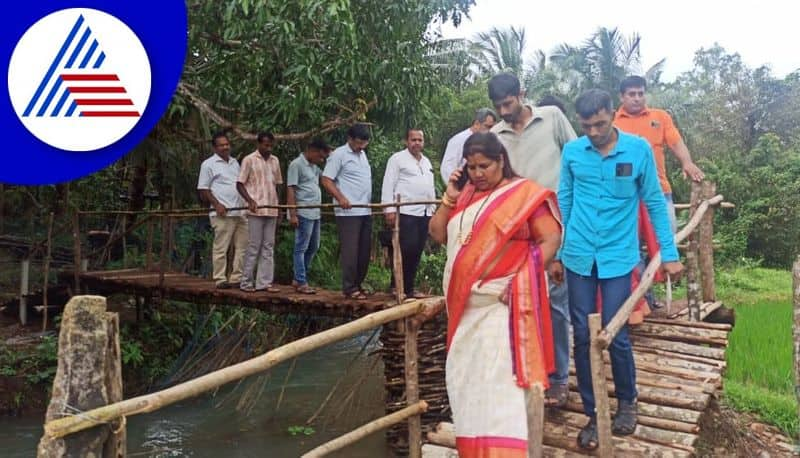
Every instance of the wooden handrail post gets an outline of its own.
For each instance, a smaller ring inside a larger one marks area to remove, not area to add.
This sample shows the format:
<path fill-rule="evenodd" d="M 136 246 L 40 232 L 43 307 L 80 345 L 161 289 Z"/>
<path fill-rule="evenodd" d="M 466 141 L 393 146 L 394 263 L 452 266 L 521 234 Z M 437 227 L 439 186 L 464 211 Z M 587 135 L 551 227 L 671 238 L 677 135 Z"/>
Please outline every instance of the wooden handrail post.
<path fill-rule="evenodd" d="M 705 213 L 701 221 L 698 229 L 699 247 L 698 258 L 701 275 L 701 290 L 703 303 L 712 302 L 716 301 L 715 282 L 714 260 L 713 245 L 713 229 L 714 207 L 711 205 Z M 708 200 L 716 195 L 716 184 L 707 180 L 702 182 L 701 189 L 702 200 Z"/>
<path fill-rule="evenodd" d="M 81 252 L 81 247 L 79 217 L 79 210 L 76 208 L 73 214 L 73 234 L 74 268 L 74 288 L 75 294 L 79 294 L 80 290 L 80 276 L 82 263 Z"/>
<path fill-rule="evenodd" d="M 687 287 L 688 315 L 689 321 L 700 321 L 700 310 L 701 302 L 698 279 L 698 271 L 699 269 L 697 256 L 698 250 L 698 242 L 697 231 L 693 230 L 688 236 L 688 247 L 686 251 L 686 273 Z M 690 215 L 694 216 L 698 209 L 701 199 L 701 188 L 700 184 L 693 181 L 691 186 L 691 204 Z"/>
<path fill-rule="evenodd" d="M 392 231 L 393 264 L 394 284 L 395 282 L 396 299 L 398 304 L 402 303 L 405 297 L 404 292 L 404 282 L 402 262 L 402 257 L 399 238 L 399 223 L 400 215 L 399 211 L 400 207 L 400 196 L 398 193 L 395 198 L 396 205 L 395 210 L 395 220 Z"/>
<path fill-rule="evenodd" d="M 161 245 L 159 263 L 159 293 L 163 299 L 163 291 L 164 283 L 167 252 L 169 243 L 168 238 L 169 224 L 167 216 L 160 216 L 161 230 Z"/>
<path fill-rule="evenodd" d="M 20 324 L 24 326 L 27 324 L 27 297 L 29 293 L 29 282 L 30 258 L 26 258 L 21 261 L 20 293 L 19 302 L 19 314 Z"/>
<path fill-rule="evenodd" d="M 528 458 L 541 458 L 543 454 L 544 420 L 544 397 L 544 388 L 541 383 L 536 382 L 525 392 L 526 402 L 526 414 L 528 425 Z"/>
<path fill-rule="evenodd" d="M 42 296 L 43 313 L 42 332 L 46 331 L 48 322 L 48 295 L 49 273 L 52 249 L 52 234 L 54 213 L 50 211 L 48 221 L 48 227 L 46 247 L 46 253 L 43 270 L 43 287 Z"/>
<path fill-rule="evenodd" d="M 798 417 L 800 418 L 800 255 L 798 255 L 794 263 L 792 271 L 793 275 L 793 307 L 794 326 L 793 326 L 795 385 L 795 392 L 797 400 Z"/>
<path fill-rule="evenodd" d="M 598 336 L 602 327 L 601 315 L 597 313 L 588 315 L 588 320 L 590 339 L 590 362 L 593 390 L 595 401 L 595 412 L 597 421 L 598 441 L 597 456 L 604 457 L 613 457 L 613 451 L 610 410 L 606 381 L 605 367 L 603 359 L 603 347 L 598 341 Z"/>
<path fill-rule="evenodd" d="M 419 390 L 418 367 L 419 356 L 418 349 L 418 339 L 419 323 L 413 316 L 405 319 L 404 334 L 405 334 L 404 363 L 404 370 L 406 390 L 406 401 L 408 405 L 416 404 L 419 400 L 420 393 Z M 408 436 L 409 458 L 421 458 L 422 435 L 421 428 L 421 419 L 419 415 L 408 417 Z"/>
<path fill-rule="evenodd" d="M 153 241 L 154 227 L 154 222 L 152 217 L 148 217 L 147 226 L 147 232 L 145 260 L 145 269 L 149 272 L 152 268 Z"/>

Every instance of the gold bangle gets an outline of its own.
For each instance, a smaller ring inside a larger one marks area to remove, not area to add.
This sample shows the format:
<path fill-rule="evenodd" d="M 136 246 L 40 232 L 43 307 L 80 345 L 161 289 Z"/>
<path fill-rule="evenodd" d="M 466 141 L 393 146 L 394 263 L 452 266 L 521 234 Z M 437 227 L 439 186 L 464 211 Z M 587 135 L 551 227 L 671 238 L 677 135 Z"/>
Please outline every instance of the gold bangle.
<path fill-rule="evenodd" d="M 444 194 L 441 201 L 443 206 L 444 206 L 451 209 L 455 207 L 455 203 L 456 202 L 451 199 L 445 194 Z"/>

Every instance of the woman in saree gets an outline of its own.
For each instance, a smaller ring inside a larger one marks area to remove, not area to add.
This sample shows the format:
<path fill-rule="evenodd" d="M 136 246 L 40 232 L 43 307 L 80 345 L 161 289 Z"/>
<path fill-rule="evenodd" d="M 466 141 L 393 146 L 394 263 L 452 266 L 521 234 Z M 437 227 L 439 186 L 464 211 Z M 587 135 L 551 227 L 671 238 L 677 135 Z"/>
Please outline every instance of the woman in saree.
<path fill-rule="evenodd" d="M 558 208 L 553 192 L 516 175 L 511 168 L 506 150 L 494 133 L 475 133 L 466 142 L 462 153 L 467 165 L 451 174 L 442 202 L 430 222 L 430 236 L 447 247 L 447 260 L 443 277 L 448 317 L 446 382 L 456 433 L 456 443 L 460 458 L 526 457 L 528 448 L 526 390 L 537 383 L 546 389 L 548 382 L 547 374 L 554 371 L 552 336 L 545 270 L 559 246 L 561 238 Z"/>

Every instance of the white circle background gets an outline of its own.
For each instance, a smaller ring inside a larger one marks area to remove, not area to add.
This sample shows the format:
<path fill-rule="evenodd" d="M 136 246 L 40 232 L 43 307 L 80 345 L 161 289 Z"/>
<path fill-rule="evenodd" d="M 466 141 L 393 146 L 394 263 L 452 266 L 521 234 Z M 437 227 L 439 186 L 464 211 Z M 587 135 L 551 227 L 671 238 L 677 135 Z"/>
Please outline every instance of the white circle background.
<path fill-rule="evenodd" d="M 124 23 L 113 16 L 99 10 L 84 8 L 71 8 L 55 12 L 39 20 L 28 29 L 16 45 L 9 64 L 8 79 L 9 94 L 16 113 L 20 120 L 31 133 L 44 142 L 54 147 L 69 151 L 93 151 L 110 145 L 122 138 L 137 124 L 143 114 L 149 100 L 151 85 L 151 70 L 146 51 L 135 33 Z M 63 106 L 58 117 L 49 117 L 63 90 L 59 89 L 42 118 L 35 116 L 53 84 L 48 84 L 28 117 L 21 116 L 81 13 L 84 17 L 84 22 L 54 73 L 54 77 L 63 72 L 117 74 L 119 78 L 118 84 L 125 87 L 127 94 L 108 94 L 114 97 L 126 96 L 132 100 L 133 106 L 119 107 L 114 110 L 137 110 L 141 117 L 79 117 L 80 106 L 71 117 L 63 116 L 69 105 Z M 98 40 L 98 47 L 91 60 L 92 64 L 101 51 L 105 52 L 105 60 L 99 69 L 77 69 L 61 70 L 87 27 L 91 28 L 91 34 L 75 62 L 80 62 L 93 39 Z"/>

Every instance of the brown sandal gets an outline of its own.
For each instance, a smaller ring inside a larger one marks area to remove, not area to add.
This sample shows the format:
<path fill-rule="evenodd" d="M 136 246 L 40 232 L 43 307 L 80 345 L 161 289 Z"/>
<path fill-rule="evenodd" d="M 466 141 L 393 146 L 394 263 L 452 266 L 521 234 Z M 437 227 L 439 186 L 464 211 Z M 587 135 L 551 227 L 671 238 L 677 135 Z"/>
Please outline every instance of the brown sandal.
<path fill-rule="evenodd" d="M 271 285 L 269 286 L 264 288 L 260 288 L 255 291 L 259 292 L 278 293 L 281 291 L 279 288 Z"/>
<path fill-rule="evenodd" d="M 304 285 L 300 285 L 295 288 L 298 293 L 305 294 L 316 294 L 316 290 L 308 285 Z"/>
<path fill-rule="evenodd" d="M 362 292 L 357 290 L 356 291 L 349 293 L 344 293 L 345 298 L 357 300 L 367 300 L 367 296 Z"/>

